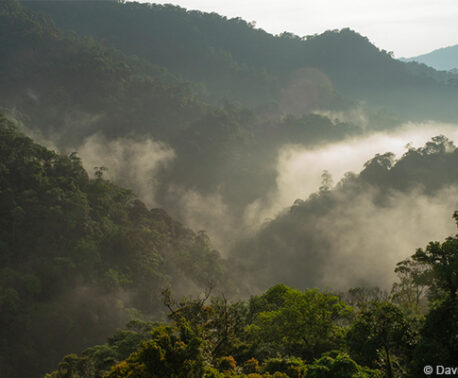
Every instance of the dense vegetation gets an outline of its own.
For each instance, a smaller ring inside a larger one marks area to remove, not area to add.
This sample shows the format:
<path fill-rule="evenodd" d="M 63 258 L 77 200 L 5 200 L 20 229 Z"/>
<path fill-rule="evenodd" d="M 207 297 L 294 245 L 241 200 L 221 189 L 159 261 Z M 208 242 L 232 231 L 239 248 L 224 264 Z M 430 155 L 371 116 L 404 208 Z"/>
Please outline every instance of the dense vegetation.
<path fill-rule="evenodd" d="M 174 301 L 169 292 L 164 293 L 164 304 L 168 306 L 173 325 L 145 323 L 131 323 L 111 337 L 106 344 L 86 349 L 79 358 L 75 353 L 65 357 L 57 370 L 46 377 L 165 377 L 399 377 L 417 377 L 423 374 L 423 367 L 434 361 L 444 366 L 454 366 L 458 349 L 456 337 L 458 306 L 457 297 L 458 235 L 441 243 L 433 242 L 397 265 L 398 279 L 390 295 L 374 289 L 354 289 L 341 296 L 316 290 L 299 291 L 282 284 L 276 285 L 261 295 L 251 297 L 248 301 L 228 302 L 225 297 L 213 297 L 209 304 L 205 298 Z M 458 226 L 458 212 L 455 216 Z"/>
<path fill-rule="evenodd" d="M 261 188 L 272 184 L 274 178 L 266 166 L 275 160 L 278 149 L 283 143 L 293 141 L 308 144 L 341 139 L 362 131 L 359 125 L 332 119 L 322 115 L 303 115 L 311 110 L 307 105 L 295 104 L 286 118 L 277 112 L 275 104 L 269 105 L 260 113 L 228 103 L 218 106 L 209 106 L 197 86 L 174 77 L 164 69 L 100 44 L 91 37 L 81 38 L 74 34 L 57 29 L 49 17 L 35 14 L 18 3 L 9 1 L 0 3 L 0 49 L 2 57 L 0 71 L 0 104 L 9 115 L 20 120 L 29 128 L 40 133 L 59 147 L 74 150 L 88 137 L 95 134 L 101 134 L 110 139 L 125 137 L 140 139 L 150 138 L 169 144 L 177 154 L 171 169 L 159 179 L 158 202 L 171 207 L 177 198 L 167 198 L 167 186 L 174 185 L 195 188 L 204 192 L 215 191 L 218 187 L 236 205 L 245 204 L 253 200 Z"/>
<path fill-rule="evenodd" d="M 388 283 L 389 279 L 382 279 L 377 265 L 390 260 L 388 251 L 392 245 L 392 240 L 387 240 L 386 235 L 397 238 L 396 228 L 401 226 L 415 231 L 420 222 L 416 207 L 419 202 L 440 197 L 450 200 L 450 206 L 456 206 L 456 190 L 450 190 L 458 184 L 458 150 L 452 142 L 443 137 L 435 137 L 423 147 L 409 149 L 397 162 L 391 153 L 376 156 L 365 164 L 364 168 L 358 175 L 349 173 L 333 188 L 331 176 L 324 171 L 321 189 L 306 199 L 297 199 L 293 205 L 268 222 L 256 233 L 251 234 L 233 249 L 234 261 L 244 261 L 240 269 L 246 269 L 253 284 L 263 288 L 279 281 L 300 288 L 312 287 L 369 285 L 377 280 Z M 354 269 L 359 264 L 365 265 L 364 269 Z M 334 279 L 341 276 L 347 277 L 339 282 Z M 402 219 L 400 226 L 393 217 Z M 366 237 L 367 233 L 372 234 L 371 239 Z M 368 261 L 378 261 L 375 265 Z"/>
<path fill-rule="evenodd" d="M 349 173 L 335 186 L 329 173 L 324 170 L 320 189 L 306 199 L 287 198 L 288 207 L 264 220 L 261 211 L 247 218 L 250 209 L 266 210 L 281 183 L 282 156 L 302 149 L 309 151 L 372 137 L 376 131 L 395 133 L 404 121 L 427 120 L 458 121 L 456 74 L 439 72 L 420 64 L 399 62 L 349 28 L 301 38 L 288 33 L 275 37 L 241 20 L 174 7 L 112 1 L 0 1 L 0 112 L 0 170 L 0 376 L 17 378 L 36 377 L 49 372 L 49 377 L 219 377 L 223 376 L 328 377 L 418 376 L 424 364 L 456 365 L 456 323 L 457 237 L 430 244 L 396 266 L 397 281 L 393 284 L 395 263 L 411 254 L 414 247 L 449 234 L 450 226 L 440 215 L 458 207 L 458 150 L 452 141 L 440 135 L 418 148 L 411 148 L 397 161 L 392 153 L 378 154 L 366 163 L 360 173 Z M 393 287 L 389 294 L 372 286 Z"/>
<path fill-rule="evenodd" d="M 141 57 L 194 81 L 201 82 L 219 99 L 232 99 L 247 104 L 260 104 L 271 101 L 287 104 L 290 92 L 307 97 L 305 106 L 341 108 L 346 103 L 337 92 L 342 93 L 354 100 L 368 102 L 376 108 L 386 107 L 414 118 L 428 116 L 444 120 L 457 119 L 458 115 L 452 104 L 457 101 L 457 78 L 452 79 L 449 84 L 439 84 L 428 68 L 411 70 L 412 66 L 393 59 L 388 52 L 379 50 L 365 38 L 349 29 L 328 31 L 320 35 L 301 37 L 286 32 L 279 36 L 273 36 L 239 18 L 228 19 L 214 13 L 208 14 L 169 5 L 109 2 L 86 2 L 83 6 L 77 1 L 32 1 L 23 3 L 32 9 L 47 12 L 61 28 L 69 28 L 82 34 L 93 36 L 124 51 Z"/>
<path fill-rule="evenodd" d="M 97 170 L 95 179 L 90 179 L 75 153 L 69 156 L 59 155 L 33 143 L 31 139 L 17 132 L 11 122 L 2 117 L 0 121 L 0 188 L 1 196 L 0 245 L 1 273 L 0 277 L 1 371 L 7 376 L 34 376 L 56 363 L 63 351 L 77 350 L 95 343 L 131 318 L 142 317 L 142 313 L 160 315 L 160 290 L 169 287 L 180 292 L 189 292 L 190 287 L 205 288 L 224 282 L 226 287 L 230 286 L 225 267 L 216 251 L 212 250 L 205 232 L 194 233 L 169 217 L 164 210 L 156 209 L 149 210 L 132 192 L 122 189 L 103 179 L 103 171 Z"/>
<path fill-rule="evenodd" d="M 32 129 L 41 133 L 55 145 L 73 151 L 91 135 L 102 134 L 108 138 L 130 137 L 138 139 L 151 138 L 165 143 L 175 150 L 175 157 L 168 171 L 158 178 L 156 202 L 172 210 L 178 200 L 169 190 L 170 186 L 190 188 L 206 193 L 221 192 L 236 213 L 241 213 L 245 205 L 253 201 L 259 193 L 274 185 L 274 172 L 267 167 L 274 165 L 278 150 L 283 144 L 292 142 L 308 145 L 333 141 L 368 130 L 392 128 L 406 115 L 393 115 L 393 111 L 407 111 L 410 118 L 422 117 L 448 119 L 458 92 L 454 86 L 432 78 L 420 69 L 414 74 L 402 63 L 396 61 L 353 31 L 330 32 L 304 40 L 292 36 L 274 37 L 239 20 L 227 20 L 217 15 L 186 11 L 177 7 L 115 2 L 25 2 L 26 9 L 14 0 L 0 3 L 1 31 L 0 107 Z M 364 123 L 354 119 L 340 120 L 336 116 L 310 113 L 319 110 L 344 110 L 358 106 L 358 100 L 370 101 L 366 91 L 354 96 L 351 91 L 358 87 L 356 80 L 369 88 L 376 88 L 377 99 L 371 102 L 376 110 L 362 109 Z M 250 82 L 265 74 L 255 74 L 264 71 L 276 80 L 274 93 Z M 209 57 L 209 50 L 236 63 L 222 64 Z M 54 22 L 63 29 L 75 29 L 86 37 L 56 28 Z M 200 83 L 195 84 L 180 79 L 169 72 Z M 248 109 L 227 102 L 238 101 Z M 244 99 L 256 99 L 257 107 Z M 385 99 L 394 103 L 386 110 Z M 197 70 L 201 74 L 191 74 L 185 70 Z M 417 96 L 426 96 L 424 101 L 416 100 Z M 234 94 L 225 92 L 234 86 Z M 29 9 L 45 12 L 39 15 Z M 415 99 L 414 105 L 404 103 Z"/>
<path fill-rule="evenodd" d="M 97 168 L 96 178 L 90 180 L 76 155 L 65 156 L 51 152 L 17 131 L 12 122 L 3 117 L 0 122 L 1 160 L 0 180 L 2 220 L 1 227 L 1 308 L 2 370 L 10 376 L 32 376 L 53 366 L 61 354 L 94 345 L 130 319 L 164 318 L 166 304 L 173 325 L 134 321 L 110 338 L 108 344 L 87 348 L 81 356 L 67 355 L 51 377 L 136 376 L 211 376 L 259 373 L 268 376 L 279 371 L 290 376 L 326 376 L 330 371 L 345 376 L 381 376 L 385 370 L 414 375 L 429 360 L 452 364 L 456 354 L 456 328 L 457 253 L 458 239 L 451 237 L 443 243 L 432 243 L 398 265 L 399 282 L 395 283 L 390 298 L 370 289 L 354 289 L 339 295 L 307 289 L 303 292 L 278 284 L 260 296 L 254 296 L 247 302 L 231 302 L 221 296 L 176 301 L 170 293 L 189 292 L 190 284 L 196 291 L 216 288 L 230 294 L 235 286 L 231 273 L 234 267 L 212 250 L 205 234 L 191 232 L 159 209 L 148 210 L 133 194 L 103 179 L 103 169 Z M 307 214 L 307 209 L 323 212 L 323 201 L 330 209 L 341 191 L 367 190 L 366 185 L 382 175 L 401 175 L 406 186 L 415 185 L 416 174 L 426 185 L 424 191 L 434 191 L 457 178 L 453 174 L 446 180 L 437 176 L 435 164 L 450 165 L 449 173 L 456 169 L 456 148 L 444 138 L 437 138 L 423 148 L 410 151 L 389 170 L 390 156 L 379 156 L 370 161 L 358 177 L 348 177 L 334 193 L 326 187 L 306 202 L 298 202 L 289 213 L 272 223 L 284 222 L 285 217 Z M 257 259 L 268 281 L 280 281 L 282 269 L 266 271 L 253 247 L 249 258 Z M 303 257 L 287 263 L 290 277 L 300 277 L 291 270 L 305 260 L 315 269 L 324 265 Z M 415 170 L 415 159 L 426 159 L 434 180 Z M 383 204 L 390 188 L 381 186 L 378 201 Z M 261 282 L 255 265 L 248 268 L 254 282 Z M 272 252 L 265 260 L 278 266 L 285 258 L 276 262 Z M 266 235 L 280 236 L 267 228 Z M 389 177 L 381 182 L 391 186 Z M 297 220 L 289 225 L 306 223 Z"/>

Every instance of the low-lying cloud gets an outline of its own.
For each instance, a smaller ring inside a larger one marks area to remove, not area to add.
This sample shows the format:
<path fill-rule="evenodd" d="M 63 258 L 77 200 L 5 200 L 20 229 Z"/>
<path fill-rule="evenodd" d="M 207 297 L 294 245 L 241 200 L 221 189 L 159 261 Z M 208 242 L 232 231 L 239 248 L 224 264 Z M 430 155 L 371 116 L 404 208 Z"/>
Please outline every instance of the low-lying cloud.
<path fill-rule="evenodd" d="M 229 207 L 219 192 L 207 194 L 202 194 L 195 190 L 173 186 L 169 187 L 168 195 L 173 199 L 173 205 L 170 209 L 173 215 L 186 225 L 196 231 L 204 231 L 211 237 L 212 245 L 217 249 L 223 253 L 227 250 L 227 246 L 230 241 L 231 237 L 237 234 L 235 228 L 234 219 Z"/>
<path fill-rule="evenodd" d="M 458 130 L 455 126 L 429 123 L 421 125 L 408 124 L 395 132 L 374 134 L 364 137 L 352 139 L 311 150 L 300 146 L 285 146 L 278 155 L 276 188 L 250 205 L 245 212 L 245 223 L 252 226 L 252 232 L 232 252 L 242 269 L 250 273 L 251 284 L 261 290 L 281 281 L 297 288 L 324 287 L 341 290 L 352 287 L 377 285 L 389 290 L 393 282 L 396 263 L 412 255 L 417 248 L 425 247 L 429 241 L 442 240 L 456 232 L 456 226 L 450 215 L 458 208 L 458 184 L 456 152 L 452 144 L 443 142 L 444 150 L 411 151 L 397 170 L 393 172 L 376 164 L 363 167 L 376 153 L 394 152 L 399 160 L 407 150 L 424 146 L 435 135 L 444 134 L 454 141 L 458 140 Z M 318 195 L 323 169 L 331 172 L 338 184 L 333 188 L 326 188 Z M 341 179 L 348 170 L 358 172 Z M 357 175 L 364 167 L 365 175 Z"/>
<path fill-rule="evenodd" d="M 82 145 L 76 148 L 82 160 L 84 166 L 89 173 L 94 171 L 95 167 L 104 167 L 108 169 L 103 173 L 104 177 L 114 181 L 118 184 L 135 191 L 138 196 L 150 207 L 158 205 L 155 196 L 155 192 L 158 186 L 157 177 L 158 173 L 161 169 L 165 169 L 175 156 L 173 149 L 163 143 L 149 139 L 141 140 L 125 138 L 120 138 L 113 140 L 108 140 L 103 136 L 98 133 L 87 138 Z"/>
<path fill-rule="evenodd" d="M 135 191 L 149 207 L 164 207 L 171 215 L 196 231 L 205 230 L 209 235 L 215 247 L 226 256 L 234 255 L 251 258 L 250 254 L 262 253 L 259 262 L 253 264 L 266 263 L 265 270 L 253 275 L 253 287 L 265 287 L 281 281 L 297 287 L 310 287 L 317 286 L 343 289 L 354 286 L 378 285 L 388 289 L 393 281 L 395 264 L 432 240 L 441 240 L 457 231 L 450 217 L 453 211 L 458 208 L 458 185 L 449 185 L 433 195 L 427 195 L 418 188 L 410 191 L 389 193 L 385 206 L 377 206 L 377 189 L 346 197 L 342 196 L 332 208 L 316 214 L 283 222 L 282 218 L 297 198 L 305 200 L 318 191 L 322 181 L 322 173 L 325 169 L 332 175 L 334 183 L 338 183 L 348 171 L 359 173 L 366 162 L 379 153 L 393 152 L 398 159 L 411 147 L 421 147 L 434 136 L 441 134 L 458 143 L 458 126 L 431 122 L 419 124 L 408 123 L 395 130 L 368 134 L 313 148 L 300 145 L 285 145 L 279 151 L 275 166 L 276 178 L 272 186 L 259 186 L 259 197 L 243 209 L 237 209 L 218 189 L 212 193 L 201 193 L 197 189 L 161 182 L 167 193 L 167 199 L 164 203 L 155 196 L 161 171 L 173 169 L 174 150 L 166 144 L 147 138 L 143 140 L 128 138 L 109 140 L 99 134 L 92 135 L 76 148 L 88 173 L 94 172 L 94 167 L 107 167 L 104 177 Z M 232 248 L 240 240 L 258 238 L 255 244 L 246 244 L 243 249 Z M 262 234 L 268 226 L 269 239 Z M 275 220 L 275 226 L 269 226 L 268 220 Z M 46 141 L 45 145 L 52 146 L 52 142 Z"/>
<path fill-rule="evenodd" d="M 397 263 L 413 254 L 417 248 L 423 248 L 432 240 L 443 240 L 457 231 L 451 216 L 458 205 L 458 185 L 444 188 L 433 196 L 427 196 L 416 190 L 407 193 L 393 192 L 386 206 L 376 206 L 375 193 L 367 193 L 348 202 L 344 200 L 329 212 L 318 219 L 316 228 L 324 239 L 328 241 L 330 250 L 333 252 L 320 269 L 322 274 L 316 284 L 322 286 L 328 286 L 341 289 L 358 286 L 369 286 L 378 285 L 389 290 L 395 278 L 394 269 Z"/>
<path fill-rule="evenodd" d="M 419 124 L 408 123 L 397 129 L 390 132 L 380 132 L 359 137 L 351 138 L 314 149 L 298 145 L 287 145 L 280 149 L 276 168 L 277 174 L 275 188 L 269 192 L 262 195 L 245 209 L 245 220 L 246 224 L 256 228 L 265 221 L 273 217 L 286 207 L 291 205 L 297 198 L 304 199 L 318 190 L 321 184 L 321 176 L 323 171 L 328 171 L 332 176 L 335 183 L 341 180 L 347 172 L 360 172 L 366 162 L 379 153 L 392 152 L 399 158 L 411 147 L 420 147 L 433 137 L 439 135 L 444 135 L 456 143 L 458 139 L 458 125 L 431 122 Z"/>

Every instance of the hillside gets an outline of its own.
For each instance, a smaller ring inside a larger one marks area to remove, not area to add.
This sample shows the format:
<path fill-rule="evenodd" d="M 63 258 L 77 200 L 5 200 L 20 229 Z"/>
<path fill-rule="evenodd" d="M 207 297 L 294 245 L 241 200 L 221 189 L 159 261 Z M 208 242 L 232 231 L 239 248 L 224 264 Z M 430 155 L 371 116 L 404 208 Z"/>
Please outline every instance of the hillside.
<path fill-rule="evenodd" d="M 25 120 L 29 117 L 34 119 L 35 128 L 61 137 L 60 144 L 68 144 L 77 141 L 95 131 L 118 136 L 129 132 L 128 124 L 134 113 L 136 132 L 163 136 L 165 128 L 171 136 L 170 125 L 186 125 L 205 113 L 204 105 L 195 100 L 195 93 L 189 83 L 177 80 L 164 70 L 134 58 L 130 58 L 115 49 L 109 49 L 89 38 L 80 38 L 75 35 L 58 30 L 49 18 L 26 10 L 17 1 L 7 1 L 0 4 L 2 54 L 0 75 L 3 83 L 0 93 L 2 108 L 13 109 Z"/>
<path fill-rule="evenodd" d="M 109 49 L 89 38 L 81 38 L 58 30 L 49 19 L 26 10 L 14 1 L 0 3 L 1 48 L 0 77 L 2 84 L 0 91 L 0 105 L 4 111 L 23 122 L 28 128 L 42 135 L 44 139 L 65 150 L 74 151 L 89 137 L 96 134 L 112 140 L 117 138 L 128 137 L 137 140 L 151 139 L 171 146 L 178 153 L 177 172 L 172 178 L 183 181 L 190 180 L 201 171 L 200 166 L 210 156 L 216 160 L 225 159 L 233 145 L 242 146 L 250 137 L 250 114 L 235 107 L 218 108 L 210 106 L 199 99 L 199 91 L 190 83 L 177 79 L 165 71 L 135 57 L 129 57 L 114 49 Z M 216 186 L 215 180 L 208 170 L 202 178 L 202 186 Z"/>
<path fill-rule="evenodd" d="M 227 270 L 217 251 L 213 250 L 205 233 L 195 233 L 174 220 L 163 210 L 147 208 L 133 193 L 103 179 L 103 170 L 97 172 L 97 178 L 91 180 L 75 153 L 69 156 L 58 154 L 36 144 L 18 131 L 10 121 L 2 116 L 0 120 L 0 205 L 2 216 L 0 222 L 0 325 L 0 369 L 4 377 L 36 377 L 55 366 L 63 355 L 99 343 L 130 319 L 161 317 L 161 290 L 167 288 L 186 294 L 215 287 L 228 289 L 231 285 Z"/>
<path fill-rule="evenodd" d="M 166 378 L 170 377 L 297 378 L 322 378 L 333 377 L 372 378 L 401 376 L 417 377 L 428 361 L 440 361 L 448 366 L 456 361 L 457 346 L 454 338 L 457 333 L 457 282 L 452 278 L 457 266 L 458 237 L 449 237 L 443 242 L 432 242 L 424 249 L 420 248 L 410 257 L 398 263 L 395 270 L 397 277 L 390 295 L 379 288 L 359 287 L 337 295 L 328 291 L 309 289 L 302 291 L 278 283 L 260 295 L 251 296 L 249 300 L 229 301 L 224 296 L 176 299 L 167 292 L 164 301 L 169 310 L 169 324 L 132 322 L 108 339 L 106 343 L 88 348 L 80 355 L 70 354 L 64 357 L 56 369 L 44 378 L 85 377 L 125 378 L 130 376 Z M 453 216 L 458 223 L 458 211 Z"/>
<path fill-rule="evenodd" d="M 389 266 L 406 257 L 409 251 L 426 242 L 434 234 L 441 233 L 446 225 L 434 225 L 428 222 L 432 214 L 447 214 L 447 209 L 458 206 L 458 148 L 443 136 L 434 138 L 423 147 L 410 149 L 397 161 L 392 153 L 378 154 L 366 163 L 359 174 L 348 172 L 342 180 L 334 185 L 328 172 L 323 172 L 320 190 L 306 198 L 300 198 L 272 219 L 267 220 L 257 232 L 251 234 L 234 247 L 232 255 L 235 263 L 240 263 L 239 269 L 246 272 L 252 280 L 252 285 L 260 285 L 261 290 L 279 281 L 298 288 L 319 287 L 331 287 L 348 288 L 375 284 L 383 288 L 393 278 L 386 274 Z"/>
<path fill-rule="evenodd" d="M 62 2 L 34 1 L 23 3 L 29 8 L 49 14 L 60 28 L 74 30 L 83 35 L 91 36 L 130 54 L 134 54 L 163 67 L 190 80 L 203 83 L 210 93 L 220 100 L 228 99 L 239 101 L 249 106 L 258 105 L 270 101 L 281 102 L 282 94 L 296 91 L 293 95 L 305 103 L 318 92 L 323 98 L 315 107 L 341 108 L 345 104 L 340 97 L 339 93 L 354 101 L 363 101 L 376 109 L 387 108 L 411 119 L 432 118 L 443 120 L 458 119 L 453 104 L 458 100 L 458 90 L 456 84 L 449 85 L 437 82 L 425 69 L 418 74 L 412 73 L 406 65 L 392 58 L 387 52 L 379 50 L 366 39 L 352 30 L 330 31 L 303 39 L 288 33 L 274 36 L 254 27 L 241 19 L 228 19 L 213 13 L 209 14 L 168 5 L 108 2 L 88 2 L 68 1 Z"/>
<path fill-rule="evenodd" d="M 267 162 L 275 159 L 277 148 L 286 141 L 293 140 L 309 144 L 322 141 L 340 139 L 347 135 L 359 132 L 360 126 L 351 123 L 332 119 L 325 116 L 301 115 L 312 110 L 301 102 L 285 104 L 286 111 L 293 113 L 286 118 L 278 105 L 268 105 L 259 113 L 227 102 L 220 106 L 209 105 L 198 86 L 173 76 L 166 70 L 139 58 L 127 55 L 113 48 L 109 48 L 89 37 L 84 38 L 58 29 L 49 17 L 31 12 L 15 1 L 0 3 L 1 52 L 2 56 L 0 74 L 3 85 L 0 89 L 0 103 L 5 112 L 23 122 L 29 129 L 42 135 L 45 141 L 69 152 L 83 149 L 90 137 L 100 137 L 104 145 L 125 137 L 134 144 L 146 140 L 170 152 L 167 156 L 174 156 L 166 171 L 159 169 L 156 188 L 147 187 L 150 202 L 173 205 L 177 200 L 169 191 L 170 185 L 211 193 L 219 188 L 234 202 L 242 204 L 252 200 L 260 188 L 272 184 L 272 172 L 265 168 Z M 126 179 L 127 173 L 125 169 L 115 178 L 129 187 L 138 188 Z M 115 171 L 104 156 L 97 156 L 98 161 L 92 166 L 108 164 L 108 174 Z M 325 93 L 314 100 L 316 106 L 327 101 Z M 80 3 L 85 8 L 93 3 Z M 92 150 L 104 150 L 95 146 Z M 141 169 L 137 165 L 129 169 Z"/>
<path fill-rule="evenodd" d="M 0 4 L 0 377 L 17 378 L 46 378 L 197 377 L 418 377 L 426 364 L 452 366 L 457 352 L 457 241 L 451 213 L 458 222 L 458 80 L 453 72 L 438 71 L 421 63 L 397 61 L 352 29 L 333 30 L 302 38 L 289 33 L 274 36 L 244 21 L 172 6 L 118 1 L 30 1 L 4 0 Z"/>
<path fill-rule="evenodd" d="M 411 62 L 413 61 L 425 64 L 437 70 L 446 71 L 450 71 L 454 69 L 458 69 L 458 45 L 453 45 L 455 46 L 451 46 L 438 49 L 426 54 L 421 55 L 414 57 L 406 58 L 402 58 L 401 61 Z"/>

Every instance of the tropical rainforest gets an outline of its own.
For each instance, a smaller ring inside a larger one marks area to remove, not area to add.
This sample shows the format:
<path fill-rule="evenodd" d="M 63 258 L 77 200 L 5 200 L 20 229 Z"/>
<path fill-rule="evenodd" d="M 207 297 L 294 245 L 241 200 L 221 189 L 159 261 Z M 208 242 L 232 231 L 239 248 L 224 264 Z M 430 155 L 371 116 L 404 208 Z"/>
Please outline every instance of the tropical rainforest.
<path fill-rule="evenodd" d="M 352 29 L 330 30 L 318 35 L 299 36 L 286 32 L 275 36 L 241 19 L 188 10 L 175 6 L 116 1 L 4 1 L 0 2 L 0 374 L 1 378 L 165 377 L 419 377 L 425 366 L 458 367 L 458 148 L 458 74 L 413 62 L 401 62 Z"/>

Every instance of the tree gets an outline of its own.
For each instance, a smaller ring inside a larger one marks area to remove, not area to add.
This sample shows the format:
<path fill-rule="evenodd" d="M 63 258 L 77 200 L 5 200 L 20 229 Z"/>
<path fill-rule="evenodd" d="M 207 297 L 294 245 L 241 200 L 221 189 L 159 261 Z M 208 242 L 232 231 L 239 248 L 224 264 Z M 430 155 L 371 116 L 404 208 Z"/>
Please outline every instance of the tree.
<path fill-rule="evenodd" d="M 203 346 L 203 353 L 214 361 L 221 357 L 230 356 L 237 352 L 238 349 L 243 346 L 243 342 L 244 330 L 246 323 L 247 310 L 246 305 L 242 302 L 229 303 L 224 296 L 217 296 L 212 298 L 210 304 L 206 304 L 210 294 L 209 290 L 203 297 L 195 299 L 185 298 L 178 302 L 173 299 L 169 290 L 163 290 L 164 304 L 169 308 L 170 312 L 169 316 L 175 323 L 179 323 L 183 319 L 188 321 L 193 330 L 202 338 Z"/>
<path fill-rule="evenodd" d="M 448 237 L 443 243 L 431 242 L 424 250 L 420 249 L 410 258 L 424 266 L 425 272 L 423 278 L 428 286 L 429 296 L 432 301 L 431 308 L 425 319 L 424 323 L 419 332 L 420 337 L 415 352 L 415 359 L 412 365 L 412 375 L 418 374 L 426 364 L 442 364 L 446 366 L 454 366 L 458 352 L 458 303 L 457 296 L 458 274 L 458 234 L 454 237 Z M 458 214 L 456 210 L 453 216 L 458 225 Z"/>
<path fill-rule="evenodd" d="M 457 300 L 453 301 L 447 297 L 442 300 L 436 301 L 426 316 L 423 324 L 419 332 L 419 339 L 415 349 L 411 370 L 413 376 L 418 376 L 425 365 L 434 365 L 455 366 L 458 353 L 458 309 Z"/>
<path fill-rule="evenodd" d="M 363 378 L 368 377 L 380 377 L 379 371 L 361 367 L 346 354 L 333 351 L 324 354 L 322 357 L 312 363 L 314 364 L 307 365 L 307 377 L 316 378 L 323 378 L 332 377 L 347 378 L 359 377 Z"/>
<path fill-rule="evenodd" d="M 303 360 L 299 358 L 272 358 L 265 361 L 263 365 L 263 372 L 273 374 L 274 376 L 279 375 L 280 377 L 284 377 L 284 375 L 280 375 L 280 373 L 286 374 L 285 377 L 298 378 L 303 378 L 306 376 L 307 370 L 306 366 Z"/>
<path fill-rule="evenodd" d="M 199 378 L 203 376 L 204 372 L 204 362 L 200 351 L 202 343 L 201 339 L 193 332 L 189 324 L 182 320 L 178 326 L 179 330 L 178 332 L 173 328 L 169 326 L 163 326 L 156 328 L 152 331 L 152 339 L 142 344 L 138 351 L 131 354 L 128 359 L 114 366 L 108 375 L 105 376 L 108 378 L 120 378 L 129 376 L 141 378 L 143 377 L 166 378 L 178 378 L 182 377 Z"/>
<path fill-rule="evenodd" d="M 307 359 L 311 359 L 320 356 L 322 352 L 339 346 L 342 340 L 343 329 L 336 323 L 350 313 L 351 309 L 339 300 L 337 296 L 319 292 L 318 290 L 307 290 L 303 292 L 291 288 L 281 284 L 273 287 L 260 297 L 253 297 L 250 301 L 250 317 L 253 323 L 247 328 L 253 342 L 260 346 L 264 346 L 270 355 L 274 356 L 280 352 L 297 356 Z"/>
<path fill-rule="evenodd" d="M 347 344 L 350 350 L 351 357 L 361 364 L 375 367 L 380 363 L 384 365 L 387 377 L 393 377 L 393 361 L 394 357 L 404 357 L 407 353 L 411 346 L 413 341 L 413 335 L 410 329 L 409 324 L 404 314 L 399 307 L 389 302 L 374 302 L 369 308 L 361 313 L 350 329 L 347 335 Z"/>
<path fill-rule="evenodd" d="M 417 261 L 411 259 L 407 259 L 398 263 L 395 269 L 395 272 L 398 277 L 398 282 L 393 283 L 391 294 L 392 301 L 400 306 L 412 317 L 417 317 L 424 314 L 427 310 L 427 301 L 426 299 L 428 275 L 425 274 L 425 266 Z"/>
<path fill-rule="evenodd" d="M 426 268 L 422 276 L 429 276 L 429 289 L 432 295 L 437 298 L 447 294 L 452 301 L 456 300 L 458 285 L 458 234 L 454 237 L 448 237 L 445 242 L 430 242 L 424 251 L 420 247 L 412 257 L 412 260 L 421 264 Z M 453 216 L 458 224 L 458 213 L 456 210 Z"/>

